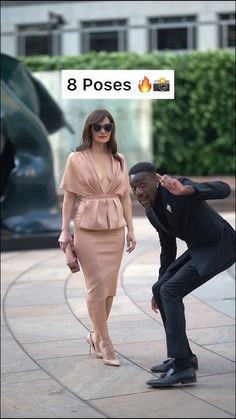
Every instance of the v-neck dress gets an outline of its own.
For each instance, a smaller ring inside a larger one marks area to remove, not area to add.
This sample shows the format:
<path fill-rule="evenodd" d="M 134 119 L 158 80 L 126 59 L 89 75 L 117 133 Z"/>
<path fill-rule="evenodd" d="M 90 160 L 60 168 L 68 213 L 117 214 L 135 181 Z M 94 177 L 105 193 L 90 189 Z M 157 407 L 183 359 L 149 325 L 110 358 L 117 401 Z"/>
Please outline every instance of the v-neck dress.
<path fill-rule="evenodd" d="M 116 295 L 117 284 L 119 272 L 124 246 L 126 221 L 124 217 L 123 208 L 120 199 L 125 192 L 129 190 L 129 182 L 127 166 L 123 155 L 119 154 L 122 159 L 122 167 L 119 161 L 111 155 L 112 163 L 112 176 L 106 191 L 103 187 L 93 162 L 90 149 L 80 152 L 74 152 L 69 155 L 61 183 L 60 187 L 66 191 L 76 193 L 80 198 L 80 202 L 74 218 L 74 244 L 76 252 L 84 274 L 86 284 L 88 300 L 101 300 Z"/>

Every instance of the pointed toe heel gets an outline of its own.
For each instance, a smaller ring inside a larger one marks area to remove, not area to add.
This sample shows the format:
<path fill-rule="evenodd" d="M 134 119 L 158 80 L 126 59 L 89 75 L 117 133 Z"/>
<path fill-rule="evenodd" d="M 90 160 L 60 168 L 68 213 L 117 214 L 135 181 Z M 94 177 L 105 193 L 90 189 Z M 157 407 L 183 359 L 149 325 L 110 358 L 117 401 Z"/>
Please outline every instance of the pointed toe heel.
<path fill-rule="evenodd" d="M 101 339 L 100 343 L 100 347 L 103 357 L 104 364 L 106 365 L 118 367 L 121 365 L 116 357 L 114 349 L 111 341 L 109 337 L 105 337 L 107 338 Z"/>

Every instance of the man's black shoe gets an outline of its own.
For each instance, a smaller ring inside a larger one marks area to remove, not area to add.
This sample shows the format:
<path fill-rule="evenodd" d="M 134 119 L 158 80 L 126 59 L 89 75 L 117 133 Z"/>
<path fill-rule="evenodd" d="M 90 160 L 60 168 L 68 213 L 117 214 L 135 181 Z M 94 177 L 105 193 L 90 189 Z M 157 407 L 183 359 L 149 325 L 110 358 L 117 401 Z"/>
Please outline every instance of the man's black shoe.
<path fill-rule="evenodd" d="M 169 369 L 166 374 L 163 374 L 160 378 L 156 379 L 149 380 L 145 383 L 148 385 L 155 388 L 172 386 L 173 385 L 181 383 L 182 384 L 187 384 L 197 382 L 196 375 L 194 368 L 193 367 L 188 369 L 187 369 L 180 372 L 174 372 L 176 371 L 172 368 Z"/>
<path fill-rule="evenodd" d="M 151 368 L 150 370 L 154 373 L 163 373 L 168 371 L 169 369 L 174 367 L 175 359 L 173 358 L 171 358 L 163 362 L 163 364 L 156 365 L 152 367 Z M 194 354 L 190 356 L 189 360 L 193 368 L 196 370 L 198 369 L 198 360 L 196 355 Z"/>

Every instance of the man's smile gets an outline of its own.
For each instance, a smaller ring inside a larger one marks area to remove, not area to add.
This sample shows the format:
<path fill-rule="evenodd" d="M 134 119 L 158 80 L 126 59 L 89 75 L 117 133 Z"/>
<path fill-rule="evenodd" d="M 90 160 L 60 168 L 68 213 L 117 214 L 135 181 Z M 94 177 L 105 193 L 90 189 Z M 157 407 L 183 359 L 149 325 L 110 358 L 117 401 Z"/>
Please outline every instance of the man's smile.
<path fill-rule="evenodd" d="M 151 205 L 151 201 L 150 199 L 146 197 L 147 198 L 140 198 L 139 201 L 143 207 L 144 206 L 145 208 L 149 208 Z"/>

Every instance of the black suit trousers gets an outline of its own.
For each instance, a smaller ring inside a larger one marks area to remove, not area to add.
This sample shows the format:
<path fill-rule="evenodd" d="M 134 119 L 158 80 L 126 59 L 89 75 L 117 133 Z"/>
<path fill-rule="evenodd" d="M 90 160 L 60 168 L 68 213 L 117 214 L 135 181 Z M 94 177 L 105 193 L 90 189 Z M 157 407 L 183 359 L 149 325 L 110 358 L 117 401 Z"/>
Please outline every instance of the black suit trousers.
<path fill-rule="evenodd" d="M 157 282 L 153 285 L 152 290 L 161 315 L 166 334 L 167 356 L 171 358 L 184 358 L 189 357 L 190 348 L 186 332 L 185 310 L 184 309 L 183 298 L 191 292 L 212 278 L 212 276 L 200 277 L 189 256 L 185 263 L 172 269 L 171 270 L 171 265 Z"/>

